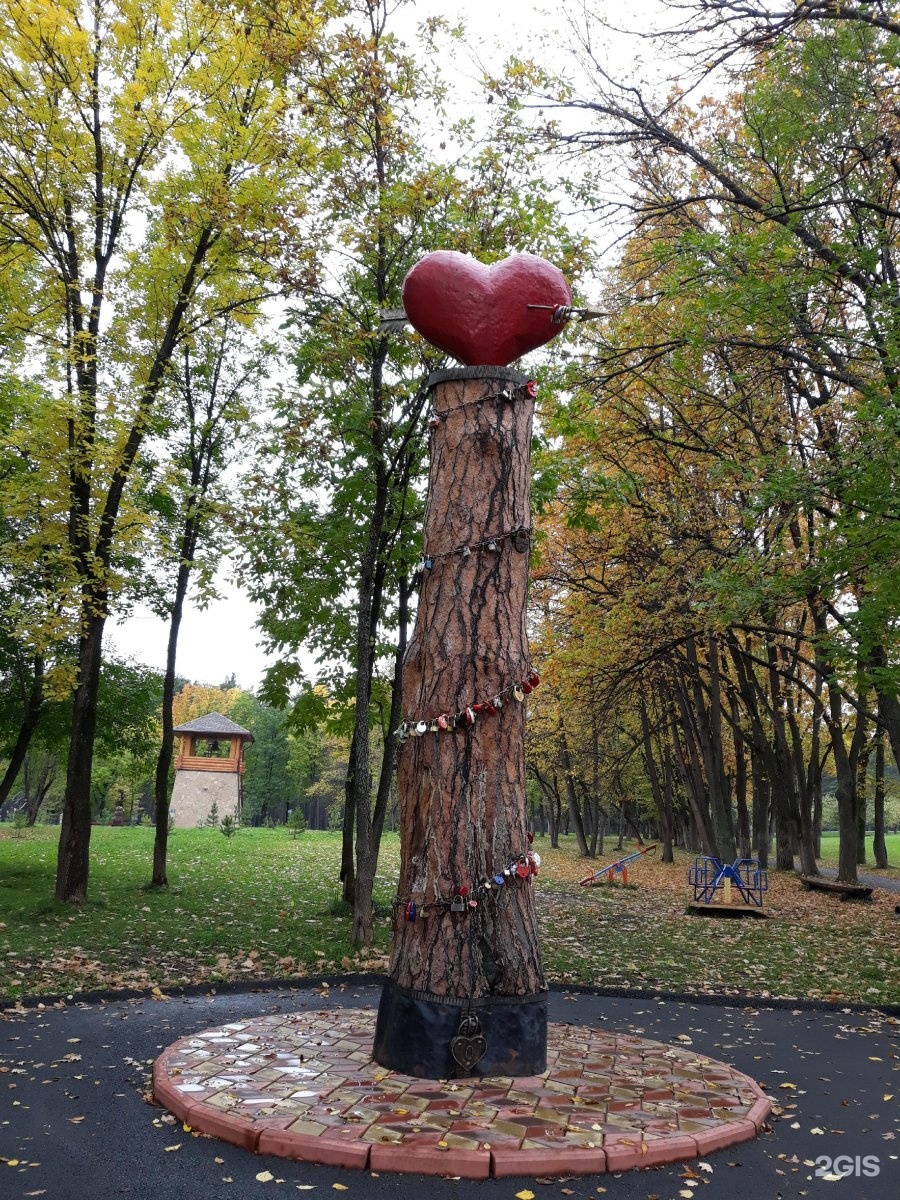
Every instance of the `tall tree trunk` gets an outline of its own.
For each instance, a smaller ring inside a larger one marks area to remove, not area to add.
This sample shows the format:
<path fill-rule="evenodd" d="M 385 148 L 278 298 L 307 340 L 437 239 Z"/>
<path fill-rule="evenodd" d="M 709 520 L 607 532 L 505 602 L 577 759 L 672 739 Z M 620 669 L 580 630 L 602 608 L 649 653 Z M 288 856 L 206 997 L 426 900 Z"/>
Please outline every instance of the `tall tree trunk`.
<path fill-rule="evenodd" d="M 672 743 L 675 749 L 677 764 L 695 823 L 695 831 L 704 855 L 718 858 L 719 852 L 710 815 L 708 797 L 696 745 L 694 725 L 685 689 L 678 685 L 676 692 L 680 707 L 683 742 L 679 739 L 677 727 L 672 725 Z"/>
<path fill-rule="evenodd" d="M 16 740 L 11 750 L 8 764 L 0 784 L 0 807 L 5 802 L 22 767 L 33 735 L 38 725 L 43 707 L 44 659 L 38 654 L 33 660 L 32 681 L 25 701 L 23 715 Z"/>
<path fill-rule="evenodd" d="M 889 685 L 886 671 L 887 659 L 883 646 L 878 646 L 873 649 L 870 657 L 872 666 L 876 672 L 874 684 L 878 701 L 879 719 L 887 733 L 896 765 L 900 768 L 900 699 L 897 694 Z"/>
<path fill-rule="evenodd" d="M 524 389 L 513 390 L 525 380 L 499 368 L 471 368 L 433 376 L 435 413 L 442 419 L 433 430 L 424 547 L 431 566 L 424 570 L 415 628 L 406 655 L 402 690 L 410 735 L 400 746 L 398 763 L 401 833 L 401 862 L 389 982 L 382 995 L 375 1045 L 375 1059 L 388 1066 L 436 1078 L 450 1069 L 449 1046 L 466 1006 L 494 996 L 507 998 L 498 1024 L 486 1024 L 484 1066 L 504 1064 L 501 1073 L 528 1074 L 546 1058 L 546 1007 L 525 818 L 524 709 L 521 685 L 531 671 L 525 621 L 529 536 L 530 521 L 530 449 L 533 402 Z M 505 1033 L 520 1019 L 533 1035 L 526 1047 L 506 1044 Z M 494 1010 L 488 1005 L 476 1009 L 485 1022 Z"/>
<path fill-rule="evenodd" d="M 27 826 L 33 827 L 47 793 L 55 780 L 57 771 L 57 763 L 54 756 L 48 753 L 43 755 L 43 760 L 35 773 L 32 755 L 26 755 L 23 765 L 23 777 L 25 797 L 25 811 Z"/>
<path fill-rule="evenodd" d="M 663 760 L 663 790 L 665 821 L 663 836 L 664 841 L 662 863 L 674 863 L 674 846 L 676 835 L 675 808 L 673 769 L 671 754 L 666 744 Z"/>
<path fill-rule="evenodd" d="M 583 857 L 589 857 L 589 849 L 581 812 L 577 797 L 568 742 L 562 716 L 560 716 L 557 737 L 557 741 L 561 766 L 564 773 L 568 811 L 579 849 L 579 854 Z"/>
<path fill-rule="evenodd" d="M 856 779 L 857 864 L 863 866 L 866 862 L 866 835 L 867 813 L 868 773 L 868 764 L 872 746 L 871 740 L 862 749 L 858 756 L 855 769 Z"/>
<path fill-rule="evenodd" d="M 178 642 L 183 612 L 196 545 L 194 522 L 189 519 L 181 542 L 179 566 L 170 617 L 161 713 L 162 733 L 154 779 L 155 829 L 151 886 L 167 886 L 167 851 L 170 796 L 169 791 L 169 773 L 173 758 L 173 710 Z"/>
<path fill-rule="evenodd" d="M 390 797 L 395 767 L 395 757 L 396 744 L 393 735 L 401 720 L 403 708 L 402 673 L 408 637 L 409 603 L 409 581 L 403 577 L 399 582 L 398 611 L 398 632 L 391 692 L 391 699 L 373 818 L 373 854 L 377 863 L 384 823 Z"/>
<path fill-rule="evenodd" d="M 730 689 L 729 700 L 731 714 L 732 734 L 735 758 L 735 792 L 737 819 L 738 853 L 741 858 L 749 858 L 751 854 L 751 844 L 750 821 L 747 799 L 748 784 L 747 753 L 739 722 L 739 705 L 736 693 Z"/>
<path fill-rule="evenodd" d="M 354 782 L 356 767 L 356 739 L 352 734 L 348 754 L 348 764 L 344 787 L 345 794 L 342 827 L 342 851 L 340 873 L 340 881 L 342 885 L 342 900 L 350 905 L 354 904 L 356 885 L 356 875 L 354 845 L 354 836 L 356 813 Z"/>
<path fill-rule="evenodd" d="M 78 666 L 78 684 L 74 695 L 70 745 L 67 766 L 66 794 L 58 849 L 55 894 L 57 900 L 79 904 L 86 900 L 89 874 L 89 851 L 91 832 L 91 772 L 96 731 L 97 703 L 102 657 L 102 643 L 105 617 L 105 601 L 94 614 L 86 618 L 85 628 L 79 643 Z"/>
<path fill-rule="evenodd" d="M 885 763 L 884 730 L 880 728 L 876 732 L 875 747 L 875 769 L 873 811 L 874 828 L 873 851 L 875 867 L 883 869 L 889 866 L 885 834 Z"/>
<path fill-rule="evenodd" d="M 768 868 L 769 854 L 769 828 L 770 786 L 764 770 L 762 756 L 755 752 L 751 755 L 753 844 L 756 856 L 762 868 Z"/>

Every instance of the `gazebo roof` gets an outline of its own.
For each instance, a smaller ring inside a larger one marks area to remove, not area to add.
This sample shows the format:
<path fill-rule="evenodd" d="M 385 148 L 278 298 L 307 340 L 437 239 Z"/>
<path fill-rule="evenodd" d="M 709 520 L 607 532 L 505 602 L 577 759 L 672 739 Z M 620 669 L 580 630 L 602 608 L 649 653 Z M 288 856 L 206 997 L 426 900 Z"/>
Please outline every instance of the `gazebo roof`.
<path fill-rule="evenodd" d="M 253 736 L 250 731 L 240 726 L 219 712 L 212 712 L 180 725 L 172 731 L 176 734 L 188 733 L 215 736 L 239 737 L 253 742 Z"/>

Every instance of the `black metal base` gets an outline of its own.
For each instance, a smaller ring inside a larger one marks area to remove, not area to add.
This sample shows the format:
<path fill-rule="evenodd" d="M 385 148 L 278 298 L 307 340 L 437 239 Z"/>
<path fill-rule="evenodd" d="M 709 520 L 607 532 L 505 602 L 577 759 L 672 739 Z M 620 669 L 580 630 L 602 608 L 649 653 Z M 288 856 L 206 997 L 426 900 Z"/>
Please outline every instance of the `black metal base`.
<path fill-rule="evenodd" d="M 378 1011 L 372 1056 L 380 1065 L 403 1074 L 430 1079 L 495 1076 L 524 1077 L 544 1072 L 547 1060 L 547 992 L 524 996 L 491 996 L 473 1000 L 438 996 L 401 987 L 389 979 L 384 985 Z M 473 1012 L 480 1028 L 475 1038 L 463 1019 Z"/>

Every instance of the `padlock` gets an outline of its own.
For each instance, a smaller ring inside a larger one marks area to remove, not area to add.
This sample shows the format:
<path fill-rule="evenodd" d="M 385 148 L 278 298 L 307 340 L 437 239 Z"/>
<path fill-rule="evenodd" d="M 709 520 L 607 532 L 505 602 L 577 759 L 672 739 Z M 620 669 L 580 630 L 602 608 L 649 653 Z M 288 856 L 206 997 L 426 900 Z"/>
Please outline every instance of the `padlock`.
<path fill-rule="evenodd" d="M 465 720 L 468 725 L 474 725 L 476 718 L 476 714 L 473 707 L 467 707 L 465 710 Z"/>
<path fill-rule="evenodd" d="M 524 701 L 525 693 L 521 684 L 516 684 L 513 689 L 513 694 L 516 700 L 520 702 Z"/>
<path fill-rule="evenodd" d="M 431 429 L 435 429 L 440 426 L 441 422 L 441 418 L 436 415 L 429 420 L 428 424 Z"/>
<path fill-rule="evenodd" d="M 530 541 L 528 530 L 520 529 L 513 536 L 513 545 L 516 551 L 520 553 L 524 553 L 529 549 Z"/>
<path fill-rule="evenodd" d="M 534 689 L 528 680 L 524 680 L 521 684 L 521 688 L 525 695 L 528 695 Z"/>
<path fill-rule="evenodd" d="M 535 398 L 537 394 L 538 390 L 537 382 L 533 380 L 528 380 L 523 387 L 523 391 L 526 397 L 531 398 Z"/>
<path fill-rule="evenodd" d="M 405 911 L 407 921 L 414 922 L 417 917 L 417 909 L 415 904 L 413 901 L 409 901 L 406 906 Z"/>
<path fill-rule="evenodd" d="M 450 911 L 456 913 L 465 912 L 467 907 L 465 897 L 458 895 L 452 898 L 450 902 Z"/>
<path fill-rule="evenodd" d="M 427 732 L 428 728 L 427 721 L 422 720 L 417 723 L 415 729 L 417 735 L 421 736 Z"/>
<path fill-rule="evenodd" d="M 493 877 L 493 881 L 496 886 L 501 887 L 505 884 L 506 880 L 504 875 L 498 873 Z"/>
<path fill-rule="evenodd" d="M 434 562 L 433 557 L 429 556 L 424 559 L 423 564 L 424 569 L 429 570 L 433 569 Z"/>
<path fill-rule="evenodd" d="M 532 688 L 536 688 L 540 682 L 540 678 L 536 671 L 531 670 L 528 676 L 528 681 Z"/>
<path fill-rule="evenodd" d="M 494 696 L 491 701 L 491 704 L 495 710 L 502 709 L 502 699 L 498 696 Z"/>
<path fill-rule="evenodd" d="M 487 547 L 488 551 L 496 552 L 498 548 L 496 541 L 492 539 L 488 542 Z"/>
<path fill-rule="evenodd" d="M 439 731 L 438 721 L 435 719 L 430 723 L 429 728 L 429 732 L 436 733 Z"/>
<path fill-rule="evenodd" d="M 440 730 L 446 731 L 449 727 L 449 714 L 441 714 L 437 719 L 437 725 Z"/>
<path fill-rule="evenodd" d="M 468 545 L 462 548 L 461 555 L 464 559 L 471 555 L 471 549 Z"/>

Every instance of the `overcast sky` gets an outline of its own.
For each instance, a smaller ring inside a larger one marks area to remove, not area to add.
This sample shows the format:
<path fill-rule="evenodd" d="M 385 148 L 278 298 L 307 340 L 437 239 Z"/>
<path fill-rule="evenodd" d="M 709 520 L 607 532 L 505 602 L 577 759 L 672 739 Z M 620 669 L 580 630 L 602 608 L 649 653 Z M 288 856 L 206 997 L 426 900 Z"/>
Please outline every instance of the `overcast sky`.
<path fill-rule="evenodd" d="M 217 685 L 233 673 L 239 685 L 252 691 L 258 687 L 267 662 L 258 644 L 255 606 L 228 581 L 226 565 L 219 582 L 223 598 L 201 611 L 189 603 L 183 620 L 178 650 L 177 674 L 196 682 Z M 441 5 L 428 1 L 414 4 L 415 21 L 421 21 L 434 12 L 450 20 L 463 19 L 481 62 L 499 64 L 505 55 L 516 49 L 539 58 L 542 53 L 561 62 L 559 47 L 567 38 L 568 21 L 583 9 L 578 3 L 552 7 L 526 0 L 453 0 Z M 139 609 L 127 621 L 108 625 L 107 646 L 159 670 L 164 670 L 168 626 L 147 610 Z M 662 14 L 661 0 L 629 0 L 628 6 L 614 5 L 617 18 L 647 29 Z M 479 69 L 467 53 L 460 52 L 456 63 L 443 63 L 445 70 L 454 72 L 463 105 L 467 94 L 476 95 Z M 647 46 L 606 35 L 601 52 L 608 53 L 614 68 L 631 67 Z"/>

